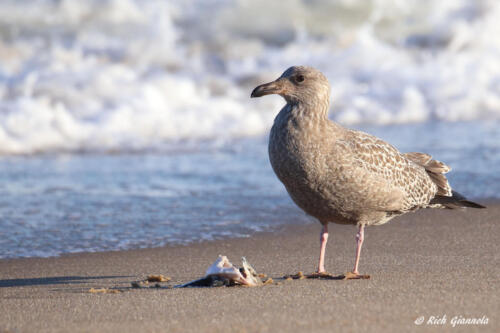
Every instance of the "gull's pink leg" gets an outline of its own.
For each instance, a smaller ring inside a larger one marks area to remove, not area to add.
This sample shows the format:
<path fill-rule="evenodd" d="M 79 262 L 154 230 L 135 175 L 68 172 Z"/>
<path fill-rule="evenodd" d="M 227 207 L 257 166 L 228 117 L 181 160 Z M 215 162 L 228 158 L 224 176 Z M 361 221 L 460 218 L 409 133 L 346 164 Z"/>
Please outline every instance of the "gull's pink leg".
<path fill-rule="evenodd" d="M 359 229 L 356 237 L 357 243 L 356 256 L 354 268 L 353 273 L 355 274 L 359 274 L 358 267 L 360 256 L 362 245 L 364 238 L 364 226 L 362 223 L 359 227 Z"/>
<path fill-rule="evenodd" d="M 324 224 L 320 235 L 320 252 L 318 268 L 318 273 L 322 273 L 325 272 L 324 263 L 325 251 L 328 238 L 328 228 L 327 224 Z"/>

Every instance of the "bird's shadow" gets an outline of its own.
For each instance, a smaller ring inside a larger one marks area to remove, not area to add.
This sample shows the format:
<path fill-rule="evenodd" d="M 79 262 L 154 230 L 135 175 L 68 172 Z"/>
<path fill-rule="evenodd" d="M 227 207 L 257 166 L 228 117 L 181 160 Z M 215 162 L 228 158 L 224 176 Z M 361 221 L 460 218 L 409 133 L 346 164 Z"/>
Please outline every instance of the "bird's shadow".
<path fill-rule="evenodd" d="M 83 284 L 88 283 L 92 281 L 104 279 L 123 278 L 132 277 L 130 276 L 56 276 L 54 277 L 25 278 L 13 279 L 8 279 L 0 280 L 0 288 L 14 287 L 33 286 L 51 285 L 66 284 Z"/>

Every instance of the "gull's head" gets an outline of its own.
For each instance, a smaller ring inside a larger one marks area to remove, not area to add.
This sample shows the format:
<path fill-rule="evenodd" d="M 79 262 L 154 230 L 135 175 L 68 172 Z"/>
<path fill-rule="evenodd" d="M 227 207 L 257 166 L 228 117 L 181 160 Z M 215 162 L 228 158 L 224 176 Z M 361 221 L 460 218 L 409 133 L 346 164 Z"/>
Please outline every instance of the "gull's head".
<path fill-rule="evenodd" d="M 257 86 L 251 93 L 251 97 L 259 97 L 271 94 L 277 94 L 283 97 L 287 102 L 292 103 L 304 102 L 305 103 L 315 103 L 329 101 L 330 86 L 326 77 L 318 70 L 314 68 L 306 66 L 292 66 L 285 71 L 277 80 Z"/>

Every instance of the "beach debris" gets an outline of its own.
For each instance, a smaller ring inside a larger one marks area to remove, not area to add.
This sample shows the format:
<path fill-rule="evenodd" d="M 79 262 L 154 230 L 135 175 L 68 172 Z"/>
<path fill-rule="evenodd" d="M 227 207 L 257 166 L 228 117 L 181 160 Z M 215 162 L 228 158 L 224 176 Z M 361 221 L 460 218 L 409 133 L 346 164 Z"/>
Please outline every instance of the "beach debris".
<path fill-rule="evenodd" d="M 95 294 L 99 293 L 108 294 L 112 294 L 121 293 L 121 290 L 116 289 L 102 288 L 91 288 L 87 291 L 90 293 L 94 293 Z"/>
<path fill-rule="evenodd" d="M 274 280 L 273 279 L 269 277 L 268 279 L 267 277 L 267 279 L 263 281 L 263 285 L 269 285 L 274 283 Z M 280 283 L 275 283 L 278 284 Z"/>
<path fill-rule="evenodd" d="M 343 279 L 341 280 L 359 279 L 370 279 L 370 275 L 366 275 L 354 273 L 355 272 L 347 272 L 343 274 Z"/>
<path fill-rule="evenodd" d="M 273 283 L 271 278 L 266 278 L 265 274 L 257 274 L 254 268 L 250 265 L 245 257 L 242 257 L 242 267 L 238 269 L 230 262 L 226 256 L 219 255 L 216 261 L 208 268 L 204 277 L 200 279 L 194 280 L 187 283 L 175 286 L 176 288 L 197 287 L 209 287 L 232 286 L 238 285 L 247 286 L 259 286 Z"/>
<path fill-rule="evenodd" d="M 142 288 L 142 283 L 139 281 L 135 281 L 131 282 L 132 289 L 133 288 Z"/>
<path fill-rule="evenodd" d="M 217 259 L 207 270 L 204 277 L 182 284 L 174 286 L 170 285 L 162 285 L 161 282 L 168 282 L 172 278 L 162 275 L 149 275 L 146 279 L 138 281 L 131 282 L 131 287 L 135 289 L 148 288 L 160 288 L 164 289 L 194 287 L 211 287 L 234 286 L 238 285 L 243 286 L 260 286 L 274 284 L 273 279 L 264 274 L 258 274 L 255 270 L 249 263 L 245 257 L 242 257 L 242 268 L 237 268 L 231 263 L 226 256 L 219 255 Z"/>
<path fill-rule="evenodd" d="M 315 279 L 338 280 L 361 279 L 370 279 L 370 275 L 362 275 L 349 272 L 339 275 L 335 275 L 325 272 L 320 273 L 316 272 L 306 275 L 301 271 L 297 273 L 283 276 L 283 279 L 288 281 L 295 280 L 300 279 L 298 280 L 307 279 Z"/>
<path fill-rule="evenodd" d="M 171 280 L 171 278 L 169 277 L 164 277 L 166 276 L 159 274 L 161 275 L 149 275 L 146 280 L 149 282 L 167 282 Z"/>
<path fill-rule="evenodd" d="M 299 272 L 293 275 L 289 275 L 284 277 L 286 279 L 297 279 L 301 280 L 306 278 L 306 276 L 302 273 L 304 272 L 300 271 Z"/>
<path fill-rule="evenodd" d="M 131 282 L 132 289 L 133 288 L 163 288 L 168 289 L 172 288 L 172 286 L 159 284 L 165 282 L 171 281 L 171 277 L 165 276 L 161 274 L 158 275 L 149 275 L 143 280 L 135 281 Z M 153 285 L 152 282 L 157 282 Z"/>
<path fill-rule="evenodd" d="M 131 282 L 131 287 L 136 289 L 143 288 L 157 288 L 170 289 L 173 287 L 170 285 L 163 285 L 158 282 L 169 282 L 172 279 L 168 277 L 163 277 L 163 279 L 157 278 L 159 276 L 153 276 L 156 278 L 150 279 L 151 276 L 147 276 L 149 277 L 144 280 L 140 281 L 135 281 Z M 152 283 L 150 285 L 150 282 L 157 282 L 157 283 L 152 284 Z"/>

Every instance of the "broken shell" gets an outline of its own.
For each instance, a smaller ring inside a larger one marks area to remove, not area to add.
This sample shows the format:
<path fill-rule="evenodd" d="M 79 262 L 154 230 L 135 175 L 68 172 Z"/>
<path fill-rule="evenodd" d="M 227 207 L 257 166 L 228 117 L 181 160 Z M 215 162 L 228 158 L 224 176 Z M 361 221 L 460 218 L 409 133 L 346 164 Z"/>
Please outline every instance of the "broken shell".
<path fill-rule="evenodd" d="M 228 259 L 226 256 L 219 255 L 218 259 L 210 266 L 206 272 L 207 277 L 212 275 L 225 278 L 240 284 L 250 286 L 255 286 L 263 283 L 262 282 L 253 268 L 248 262 L 245 257 L 242 257 L 242 263 L 243 267 L 241 269 L 237 269 Z"/>
<path fill-rule="evenodd" d="M 181 285 L 175 286 L 176 288 L 210 286 L 225 286 L 237 284 L 248 286 L 255 286 L 263 284 L 261 279 L 258 275 L 255 270 L 248 262 L 245 257 L 242 257 L 242 263 L 243 267 L 239 269 L 234 266 L 228 259 L 226 256 L 219 255 L 217 259 L 207 270 L 204 278 L 198 279 Z"/>

